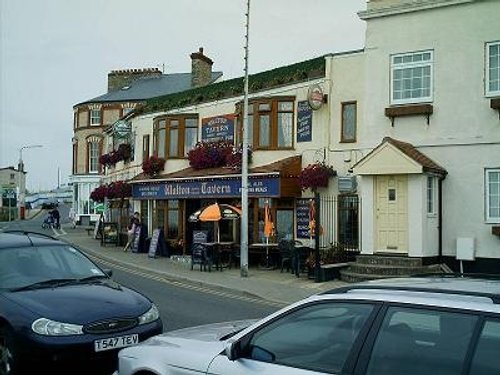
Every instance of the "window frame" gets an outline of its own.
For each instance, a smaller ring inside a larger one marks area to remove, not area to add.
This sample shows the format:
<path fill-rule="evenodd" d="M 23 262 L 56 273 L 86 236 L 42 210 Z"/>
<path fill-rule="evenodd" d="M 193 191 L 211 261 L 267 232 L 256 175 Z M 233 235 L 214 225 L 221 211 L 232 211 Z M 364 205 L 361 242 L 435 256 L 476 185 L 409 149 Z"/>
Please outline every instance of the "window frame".
<path fill-rule="evenodd" d="M 437 178 L 434 176 L 428 175 L 426 179 L 426 212 L 428 217 L 435 217 L 437 214 L 437 203 L 438 205 L 437 198 Z"/>
<path fill-rule="evenodd" d="M 271 151 L 278 150 L 293 150 L 295 147 L 295 133 L 296 113 L 297 109 L 296 98 L 292 96 L 282 96 L 284 97 L 262 98 L 256 98 L 249 101 L 249 127 L 251 127 L 251 131 L 249 135 L 253 135 L 248 141 L 249 145 L 255 150 Z M 282 114 L 291 114 L 291 133 L 290 146 L 279 146 L 279 115 Z M 261 132 L 260 121 L 261 116 L 269 115 L 269 132 L 268 137 L 269 141 L 269 145 L 261 146 L 260 143 Z M 243 114 L 243 105 L 239 104 L 239 111 L 237 123 L 237 142 L 242 144 Z M 289 102 L 292 106 L 292 110 L 280 110 L 279 103 Z M 268 105 L 269 109 L 263 108 Z"/>
<path fill-rule="evenodd" d="M 199 119 L 197 114 L 184 114 L 186 115 L 170 116 L 165 116 L 154 120 L 153 140 L 154 142 L 154 155 L 168 159 L 187 159 L 187 154 L 189 150 L 186 149 L 186 128 L 194 128 L 191 126 L 186 127 L 186 120 L 196 120 L 196 140 L 195 145 L 199 140 Z M 177 153 L 173 155 L 170 154 L 170 143 L 171 135 L 175 129 L 177 132 Z M 165 129 L 164 145 L 160 145 L 159 131 L 164 129 Z M 161 122 L 165 122 L 165 127 L 160 127 Z M 172 124 L 177 121 L 177 126 Z M 163 153 L 158 152 L 163 149 Z"/>
<path fill-rule="evenodd" d="M 143 134 L 142 155 L 142 160 L 143 162 L 150 157 L 150 136 L 149 134 L 145 134 L 144 136 Z"/>
<path fill-rule="evenodd" d="M 428 103 L 433 102 L 434 78 L 434 52 L 431 48 L 427 50 L 413 51 L 410 52 L 400 53 L 390 55 L 390 104 L 393 105 L 407 104 Z M 402 70 L 428 66 L 431 67 L 430 69 L 429 96 L 424 96 L 416 98 L 400 99 L 394 99 L 394 74 L 395 70 Z M 394 60 L 400 57 L 411 56 L 428 53 L 430 54 L 430 59 L 425 61 L 404 63 L 395 63 Z"/>
<path fill-rule="evenodd" d="M 99 162 L 99 158 L 101 154 L 101 147 L 102 141 L 90 140 L 87 143 L 87 166 L 88 166 L 87 170 L 89 174 L 97 174 L 101 172 L 101 167 Z M 93 159 L 95 159 L 96 169 L 92 169 L 93 163 L 92 164 Z M 95 151 L 96 155 L 94 156 L 92 155 L 93 149 L 94 145 L 95 147 Z"/>
<path fill-rule="evenodd" d="M 490 88 L 490 47 L 497 44 L 499 51 L 499 61 L 498 65 L 500 70 L 500 41 L 494 41 L 490 42 L 487 42 L 485 46 L 485 82 L 485 97 L 493 97 L 500 96 L 500 76 L 499 79 L 499 88 L 495 91 L 491 91 Z"/>
<path fill-rule="evenodd" d="M 491 197 L 490 194 L 490 174 L 493 173 L 498 173 L 500 179 L 500 167 L 498 168 L 486 168 L 485 171 L 485 183 L 484 181 L 485 185 L 484 195 L 485 199 L 485 219 L 487 223 L 500 223 L 500 213 L 498 217 L 497 216 L 491 217 L 490 214 Z M 499 185 L 500 187 L 500 183 L 499 181 Z"/>
<path fill-rule="evenodd" d="M 98 108 L 100 109 L 90 109 L 89 112 L 89 125 L 92 126 L 101 126 L 102 124 L 102 109 Z M 98 116 L 94 116 L 93 117 L 94 113 L 98 113 Z M 98 119 L 98 122 L 95 122 L 96 119 Z"/>
<path fill-rule="evenodd" d="M 357 111 L 357 101 L 347 101 L 341 103 L 341 138 L 340 142 L 343 143 L 355 143 L 357 140 L 357 118 L 358 120 Z M 354 135 L 353 138 L 347 138 L 345 135 L 345 110 L 348 106 L 352 106 L 353 104 L 354 108 L 354 118 L 353 131 Z"/>

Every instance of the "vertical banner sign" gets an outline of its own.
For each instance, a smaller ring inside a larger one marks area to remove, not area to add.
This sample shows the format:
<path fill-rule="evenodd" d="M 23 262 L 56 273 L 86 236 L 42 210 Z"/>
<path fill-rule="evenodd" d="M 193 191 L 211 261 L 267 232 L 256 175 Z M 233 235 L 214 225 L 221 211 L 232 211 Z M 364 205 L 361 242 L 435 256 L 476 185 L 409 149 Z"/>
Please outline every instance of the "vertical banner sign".
<path fill-rule="evenodd" d="M 234 144 L 234 128 L 235 114 L 227 114 L 223 115 L 202 119 L 202 141 L 209 142 L 226 141 Z"/>
<path fill-rule="evenodd" d="M 308 239 L 310 238 L 309 221 L 309 204 L 310 198 L 305 199 L 296 199 L 296 238 Z"/>
<path fill-rule="evenodd" d="M 298 102 L 297 117 L 297 142 L 307 142 L 312 141 L 312 114 L 313 112 L 307 100 Z"/>

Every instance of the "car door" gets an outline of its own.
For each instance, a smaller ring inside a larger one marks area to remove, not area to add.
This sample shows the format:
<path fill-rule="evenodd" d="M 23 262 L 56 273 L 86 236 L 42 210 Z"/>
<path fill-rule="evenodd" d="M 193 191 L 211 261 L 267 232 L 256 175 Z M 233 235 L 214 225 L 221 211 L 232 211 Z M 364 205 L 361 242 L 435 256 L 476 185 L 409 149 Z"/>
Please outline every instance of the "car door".
<path fill-rule="evenodd" d="M 233 344 L 236 351 L 232 361 L 224 352 L 217 356 L 208 368 L 208 374 L 229 374 L 234 375 L 267 374 L 307 375 L 314 374 L 339 374 L 353 368 L 354 362 L 362 342 L 378 309 L 378 305 L 368 303 L 327 301 L 307 304 L 287 312 L 271 321 L 265 323 Z"/>

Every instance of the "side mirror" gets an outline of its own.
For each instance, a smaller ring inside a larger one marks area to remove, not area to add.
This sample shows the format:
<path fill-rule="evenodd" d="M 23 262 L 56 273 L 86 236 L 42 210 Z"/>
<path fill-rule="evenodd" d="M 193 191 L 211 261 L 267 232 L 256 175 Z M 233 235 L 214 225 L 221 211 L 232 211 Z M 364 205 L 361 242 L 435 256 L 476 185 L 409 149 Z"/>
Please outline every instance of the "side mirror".
<path fill-rule="evenodd" d="M 108 277 L 112 277 L 113 273 L 112 269 L 103 269 L 103 271 Z"/>
<path fill-rule="evenodd" d="M 234 361 L 240 358 L 240 346 L 239 342 L 230 341 L 226 344 L 225 349 L 225 354 L 230 361 Z"/>

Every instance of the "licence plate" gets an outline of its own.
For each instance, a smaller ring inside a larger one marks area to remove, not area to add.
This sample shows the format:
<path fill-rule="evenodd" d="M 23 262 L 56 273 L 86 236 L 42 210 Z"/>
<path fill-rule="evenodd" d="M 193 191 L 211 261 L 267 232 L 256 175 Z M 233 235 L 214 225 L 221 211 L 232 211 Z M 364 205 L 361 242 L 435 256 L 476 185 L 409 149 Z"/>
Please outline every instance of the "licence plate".
<path fill-rule="evenodd" d="M 94 342 L 94 348 L 96 352 L 126 347 L 138 344 L 139 340 L 138 334 L 134 334 L 130 335 L 123 336 L 96 340 Z"/>

